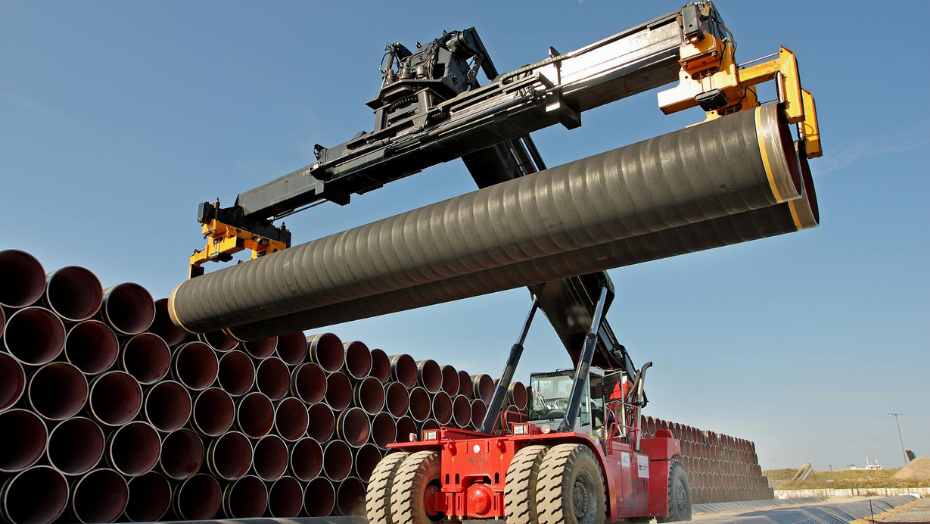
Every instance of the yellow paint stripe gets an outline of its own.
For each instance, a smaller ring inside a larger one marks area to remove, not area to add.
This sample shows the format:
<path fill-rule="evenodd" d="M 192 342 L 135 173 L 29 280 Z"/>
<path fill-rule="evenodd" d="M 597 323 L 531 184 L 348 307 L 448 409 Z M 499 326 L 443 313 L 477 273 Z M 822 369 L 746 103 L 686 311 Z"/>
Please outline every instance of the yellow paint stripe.
<path fill-rule="evenodd" d="M 170 308 L 169 311 L 169 315 L 174 322 L 183 330 L 191 334 L 197 334 L 185 327 L 181 322 L 177 314 L 176 307 L 176 301 L 175 299 L 177 290 L 181 286 L 180 285 L 174 288 L 169 296 L 168 304 Z"/>
<path fill-rule="evenodd" d="M 777 202 L 785 202 L 785 199 L 781 195 L 775 183 L 771 164 L 766 150 L 763 132 L 760 124 L 761 120 L 761 112 L 762 106 L 755 108 L 757 138 L 767 178 Z"/>
<path fill-rule="evenodd" d="M 789 210 L 793 221 L 799 231 L 805 229 L 800 220 L 797 211 L 796 204 L 797 200 L 788 201 Z"/>

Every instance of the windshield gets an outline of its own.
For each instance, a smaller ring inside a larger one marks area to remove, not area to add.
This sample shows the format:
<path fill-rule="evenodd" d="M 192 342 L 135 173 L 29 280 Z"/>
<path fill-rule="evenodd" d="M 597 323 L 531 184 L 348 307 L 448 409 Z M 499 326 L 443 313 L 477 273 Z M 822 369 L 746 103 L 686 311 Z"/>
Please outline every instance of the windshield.
<path fill-rule="evenodd" d="M 564 417 L 573 380 L 573 375 L 567 372 L 563 374 L 549 374 L 531 375 L 531 382 L 532 394 L 529 400 L 529 420 L 558 420 Z M 587 400 L 588 396 L 587 388 L 584 388 L 581 406 L 580 420 L 581 424 L 588 424 L 590 420 L 590 413 Z"/>

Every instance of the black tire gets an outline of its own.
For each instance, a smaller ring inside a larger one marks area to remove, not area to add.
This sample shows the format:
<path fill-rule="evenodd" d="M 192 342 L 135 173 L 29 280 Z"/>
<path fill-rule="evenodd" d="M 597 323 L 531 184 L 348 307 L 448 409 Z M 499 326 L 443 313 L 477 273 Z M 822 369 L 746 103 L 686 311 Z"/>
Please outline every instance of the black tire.
<path fill-rule="evenodd" d="M 600 466 L 592 451 L 582 444 L 561 444 L 550 449 L 545 456 L 538 476 L 536 502 L 539 524 L 604 524 L 606 515 L 604 484 Z"/>
<path fill-rule="evenodd" d="M 691 494 L 686 471 L 680 462 L 676 460 L 672 460 L 670 464 L 668 486 L 668 497 L 669 509 L 668 516 L 662 519 L 658 519 L 659 522 L 665 522 L 688 521 L 692 520 L 692 503 Z"/>
<path fill-rule="evenodd" d="M 452 524 L 461 522 L 458 518 L 449 519 L 442 513 L 428 514 L 425 502 L 425 496 L 430 489 L 441 489 L 441 460 L 439 452 L 429 451 L 422 451 L 408 455 L 396 471 L 391 492 L 391 512 L 393 524 L 429 524 L 441 522 Z"/>
<path fill-rule="evenodd" d="M 537 482 L 540 468 L 548 448 L 539 444 L 522 448 L 514 457 L 508 469 L 505 479 L 506 484 L 504 494 L 505 513 L 507 524 L 539 524 L 536 504 Z"/>
<path fill-rule="evenodd" d="M 384 457 L 375 468 L 369 482 L 366 494 L 366 512 L 368 521 L 372 524 L 394 524 L 391 513 L 391 493 L 395 475 L 400 466 L 410 453 L 402 452 L 396 452 Z"/>

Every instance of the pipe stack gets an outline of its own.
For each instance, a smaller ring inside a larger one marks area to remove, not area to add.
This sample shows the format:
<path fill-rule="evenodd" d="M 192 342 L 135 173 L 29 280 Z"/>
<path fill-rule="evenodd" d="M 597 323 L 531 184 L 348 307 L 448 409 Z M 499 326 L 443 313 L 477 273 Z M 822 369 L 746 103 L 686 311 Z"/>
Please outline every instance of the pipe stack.
<path fill-rule="evenodd" d="M 688 474 L 693 503 L 711 503 L 769 499 L 774 498 L 774 491 L 769 486 L 767 477 L 763 476 L 756 452 L 754 442 L 648 416 L 642 416 L 641 425 L 644 438 L 654 437 L 658 432 L 666 430 L 681 441 L 681 455 L 679 459 Z"/>
<path fill-rule="evenodd" d="M 9 250 L 0 252 L 0 519 L 6 523 L 95 522 L 211 519 L 222 516 L 231 518 L 320 516 L 362 514 L 367 481 L 390 443 L 419 436 L 423 429 L 443 427 L 474 428 L 480 425 L 490 397 L 491 378 L 401 354 L 391 356 L 359 341 L 345 342 L 329 332 L 308 337 L 298 332 L 241 343 L 220 332 L 192 336 L 176 328 L 169 319 L 166 299 L 155 301 L 140 285 L 128 283 L 104 289 L 95 275 L 82 267 L 67 267 L 46 275 L 40 262 L 25 252 Z M 525 389 L 518 382 L 510 388 L 507 420 L 525 420 Z"/>

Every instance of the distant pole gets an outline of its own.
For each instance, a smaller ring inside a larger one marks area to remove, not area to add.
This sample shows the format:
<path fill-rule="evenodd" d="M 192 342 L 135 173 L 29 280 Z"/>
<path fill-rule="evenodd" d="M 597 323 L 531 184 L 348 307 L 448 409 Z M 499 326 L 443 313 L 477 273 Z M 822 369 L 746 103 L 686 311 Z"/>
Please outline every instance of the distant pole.
<path fill-rule="evenodd" d="M 904 465 L 905 467 L 908 463 L 906 452 L 903 443 L 903 439 L 901 433 L 899 421 L 898 417 L 904 415 L 900 413 L 888 413 L 889 416 L 894 416 L 895 418 L 900 443 L 904 460 Z"/>

